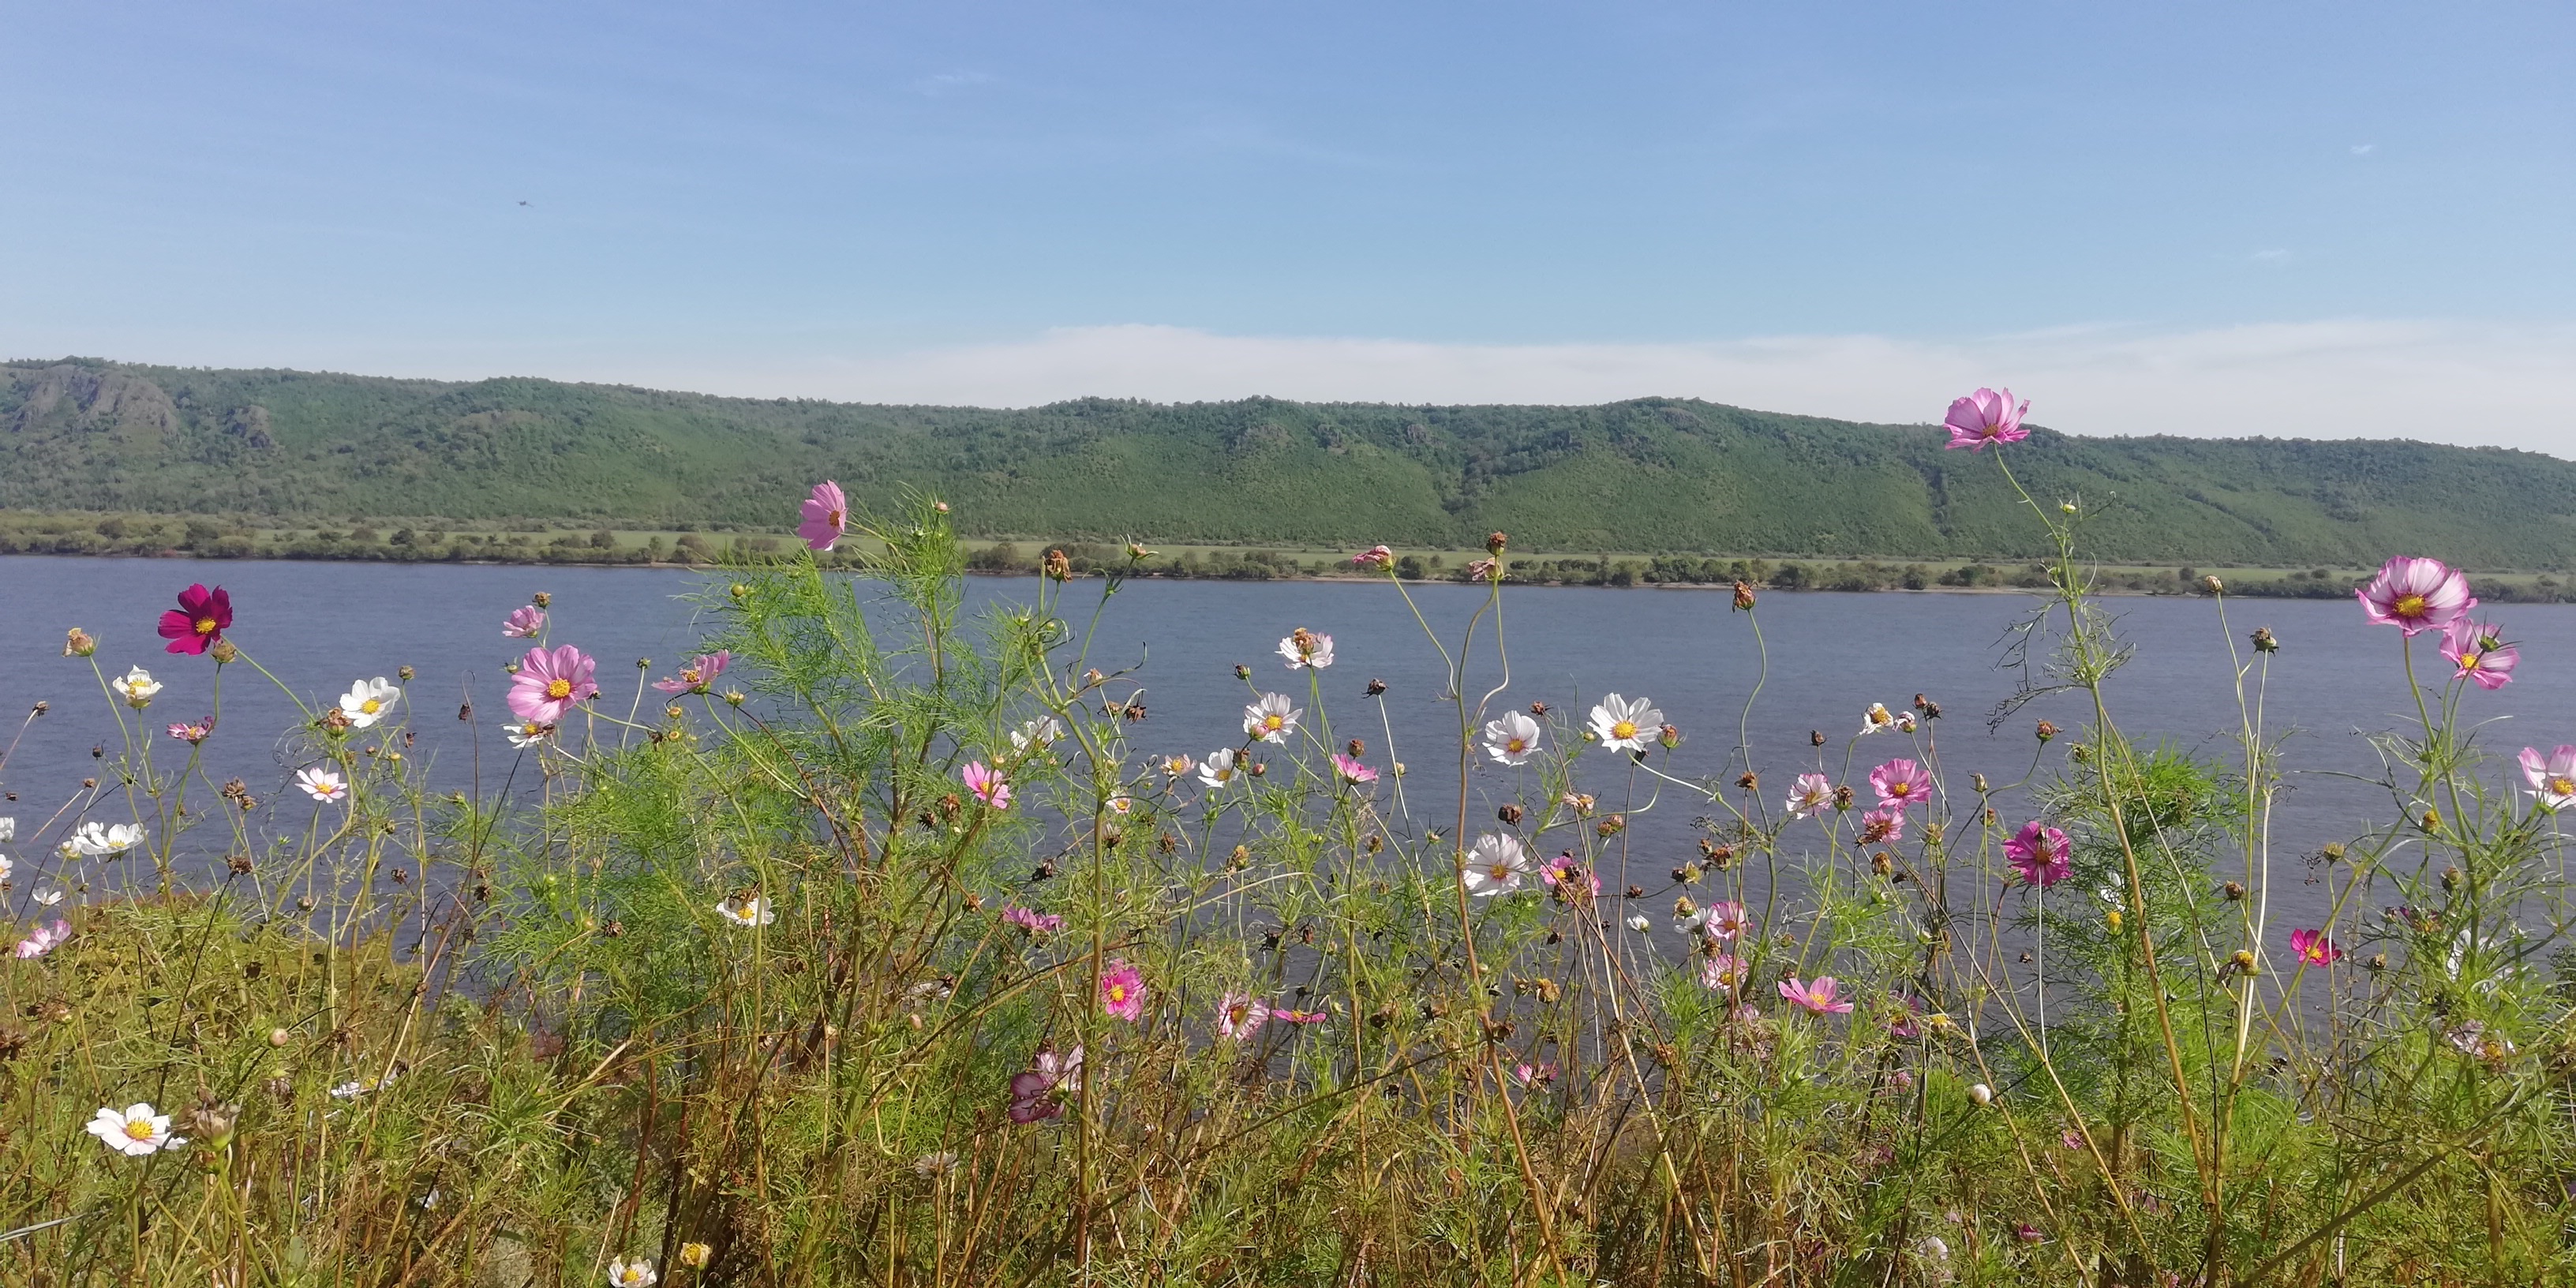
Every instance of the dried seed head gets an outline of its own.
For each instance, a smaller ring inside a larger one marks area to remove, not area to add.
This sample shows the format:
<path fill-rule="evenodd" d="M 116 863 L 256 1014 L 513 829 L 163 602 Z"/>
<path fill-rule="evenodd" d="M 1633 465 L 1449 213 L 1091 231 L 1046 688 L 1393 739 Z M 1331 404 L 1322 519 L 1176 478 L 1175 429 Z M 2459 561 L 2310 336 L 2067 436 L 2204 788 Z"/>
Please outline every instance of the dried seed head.
<path fill-rule="evenodd" d="M 1387 683 L 1383 679 L 1373 678 L 1367 682 L 1366 695 L 1371 697 L 1382 696 L 1387 690 Z"/>
<path fill-rule="evenodd" d="M 67 657 L 87 657 L 93 655 L 97 647 L 96 640 L 79 627 L 72 627 L 67 633 L 63 655 Z"/>

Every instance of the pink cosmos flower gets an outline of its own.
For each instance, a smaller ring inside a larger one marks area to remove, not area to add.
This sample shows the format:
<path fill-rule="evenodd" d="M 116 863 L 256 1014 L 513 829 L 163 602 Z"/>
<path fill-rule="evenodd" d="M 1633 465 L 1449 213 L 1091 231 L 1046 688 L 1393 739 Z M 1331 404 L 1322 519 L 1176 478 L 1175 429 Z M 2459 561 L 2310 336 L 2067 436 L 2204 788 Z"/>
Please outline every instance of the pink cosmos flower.
<path fill-rule="evenodd" d="M 524 657 L 507 698 L 510 708 L 525 721 L 544 724 L 560 724 L 579 704 L 601 692 L 595 682 L 596 660 L 567 644 L 551 651 L 541 648 L 531 649 Z"/>
<path fill-rule="evenodd" d="M 178 594 L 179 608 L 163 612 L 159 624 L 159 635 L 169 641 L 165 651 L 175 654 L 201 655 L 222 638 L 222 632 L 233 624 L 233 615 L 228 594 L 219 586 L 210 590 L 202 584 L 193 584 Z"/>
<path fill-rule="evenodd" d="M 1859 843 L 1865 846 L 1896 842 L 1902 838 L 1905 816 L 1903 808 L 1891 806 L 1882 806 L 1862 814 Z"/>
<path fill-rule="evenodd" d="M 1353 557 L 1352 562 L 1355 566 L 1371 567 L 1382 569 L 1392 566 L 1395 558 L 1387 546 L 1379 544 Z"/>
<path fill-rule="evenodd" d="M 1752 924 L 1748 910 L 1744 904 L 1732 901 L 1721 901 L 1710 905 L 1703 914 L 1701 925 L 1704 935 L 1717 942 L 1732 941 L 1750 932 Z"/>
<path fill-rule="evenodd" d="M 39 958 L 49 953 L 70 937 L 70 929 L 67 921 L 58 919 L 49 926 L 41 926 L 27 938 L 19 941 L 14 950 L 16 957 L 23 960 Z"/>
<path fill-rule="evenodd" d="M 1931 794 L 1932 780 L 1927 770 L 1913 759 L 1902 758 L 1890 760 L 1874 769 L 1868 777 L 1880 805 L 1899 811 L 1928 800 Z"/>
<path fill-rule="evenodd" d="M 961 769 L 961 778 L 978 800 L 988 807 L 997 810 L 1007 810 L 1011 800 L 1011 790 L 1000 771 L 975 760 Z"/>
<path fill-rule="evenodd" d="M 1838 981 L 1831 976 L 1818 977 L 1810 984 L 1802 984 L 1793 976 L 1777 985 L 1781 996 L 1796 1006 L 1816 1014 L 1849 1013 L 1856 1009 L 1851 1001 L 1837 1001 Z"/>
<path fill-rule="evenodd" d="M 2502 687 L 2511 681 L 2511 672 L 2519 661 L 2518 647 L 2502 640 L 2500 627 L 2493 623 L 2474 622 L 2465 613 L 2446 624 L 2440 654 L 2458 668 L 2457 675 L 2491 691 Z"/>
<path fill-rule="evenodd" d="M 1022 907 L 1006 905 L 1000 915 L 1003 921 L 1020 927 L 1032 935 L 1050 932 L 1060 929 L 1064 923 L 1064 918 L 1058 914 L 1046 914 Z"/>
<path fill-rule="evenodd" d="M 1009 1116 L 1014 1123 L 1025 1125 L 1061 1115 L 1063 1107 L 1056 1091 L 1079 1092 L 1084 1050 L 1078 1046 L 1062 1056 L 1046 1048 L 1036 1052 L 1031 1069 L 1014 1076 L 1009 1085 L 1011 1100 Z"/>
<path fill-rule="evenodd" d="M 514 609 L 505 620 L 501 631 L 505 638 L 534 638 L 543 632 L 547 621 L 547 613 L 533 604 Z"/>
<path fill-rule="evenodd" d="M 1284 1008 L 1274 1008 L 1270 1013 L 1270 1018 L 1276 1021 L 1293 1024 L 1308 1025 L 1324 1022 L 1329 1016 L 1323 1011 L 1303 1011 Z"/>
<path fill-rule="evenodd" d="M 2038 820 L 2031 820 L 2013 837 L 2006 841 L 2005 848 L 2009 862 L 2029 884 L 2044 888 L 2063 880 L 2071 874 L 2070 844 L 2063 830 L 2045 826 Z"/>
<path fill-rule="evenodd" d="M 1538 874 L 1542 884 L 1553 889 L 1562 881 L 1577 875 L 1588 875 L 1591 893 L 1597 896 L 1601 889 L 1601 882 L 1597 873 L 1590 872 L 1568 851 L 1547 861 Z"/>
<path fill-rule="evenodd" d="M 1250 1040 L 1271 1016 L 1271 1009 L 1262 1000 L 1240 992 L 1228 992 L 1221 998 L 1218 1009 L 1217 1026 L 1221 1035 L 1237 1042 Z"/>
<path fill-rule="evenodd" d="M 1514 1072 L 1515 1080 L 1524 1086 L 1544 1086 L 1552 1084 L 1558 1075 L 1554 1062 L 1544 1061 L 1534 1064 L 1524 1061 L 1517 1063 Z"/>
<path fill-rule="evenodd" d="M 2026 399 L 2015 405 L 2010 389 L 1999 391 L 1981 387 L 1971 394 L 1957 399 L 1950 405 L 1944 424 L 1952 436 L 1945 448 L 1978 451 L 1989 443 L 2016 442 L 2028 438 L 2028 431 L 2021 426 L 2021 420 L 2029 407 Z"/>
<path fill-rule="evenodd" d="M 193 723 L 174 723 L 166 727 L 169 737 L 192 744 L 202 743 L 210 734 L 215 725 L 213 716 Z"/>
<path fill-rule="evenodd" d="M 2554 811 L 2576 803 L 2576 745 L 2561 744 L 2545 759 L 2536 748 L 2526 748 L 2519 754 L 2519 762 L 2530 786 L 2543 806 Z"/>
<path fill-rule="evenodd" d="M 1750 964 L 1728 953 L 1716 953 L 1707 958 L 1703 966 L 1702 981 L 1705 988 L 1733 993 L 1740 989 L 1750 976 Z"/>
<path fill-rule="evenodd" d="M 2406 637 L 2446 626 L 2476 606 L 2464 575 L 2435 559 L 2402 556 L 2390 559 L 2368 585 L 2356 592 L 2369 623 L 2397 625 Z"/>
<path fill-rule="evenodd" d="M 729 650 L 720 650 L 713 654 L 699 656 L 675 678 L 667 678 L 654 682 L 653 688 L 666 693 L 707 693 L 714 682 L 729 666 L 730 658 Z"/>
<path fill-rule="evenodd" d="M 815 486 L 802 507 L 802 520 L 796 532 L 814 551 L 829 551 L 846 532 L 848 511 L 845 495 L 835 482 L 828 480 Z"/>
<path fill-rule="evenodd" d="M 1380 777 L 1378 771 L 1349 756 L 1334 752 L 1330 758 L 1338 777 L 1354 785 L 1369 783 Z"/>
<path fill-rule="evenodd" d="M 1783 806 L 1792 819 L 1805 819 L 1817 813 L 1830 802 L 1833 788 L 1830 780 L 1821 773 L 1801 774 L 1795 782 L 1790 796 Z"/>
<path fill-rule="evenodd" d="M 1133 1023 L 1141 1020 L 1145 991 L 1139 969 L 1121 960 L 1113 959 L 1099 981 L 1100 998 L 1105 1011 L 1113 1017 Z"/>
<path fill-rule="evenodd" d="M 2345 956 L 2345 951 L 2333 943 L 2323 930 L 2294 929 L 2289 936 L 2289 942 L 2294 954 L 2305 964 L 2321 966 L 2331 965 Z"/>

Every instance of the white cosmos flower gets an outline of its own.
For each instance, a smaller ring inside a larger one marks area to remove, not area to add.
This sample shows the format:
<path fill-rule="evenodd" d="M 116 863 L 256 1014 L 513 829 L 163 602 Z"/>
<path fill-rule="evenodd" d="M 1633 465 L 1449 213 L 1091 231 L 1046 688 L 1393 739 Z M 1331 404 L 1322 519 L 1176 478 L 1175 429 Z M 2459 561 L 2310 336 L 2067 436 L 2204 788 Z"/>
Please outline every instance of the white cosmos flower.
<path fill-rule="evenodd" d="M 648 1260 L 639 1256 L 631 1261 L 620 1259 L 612 1260 L 608 1268 L 608 1281 L 612 1288 L 648 1288 L 658 1282 L 658 1275 Z"/>
<path fill-rule="evenodd" d="M 1895 720 L 1883 703 L 1872 702 L 1864 713 L 1864 723 L 1858 733 L 1865 735 L 1884 731 L 1895 727 Z"/>
<path fill-rule="evenodd" d="M 1488 833 L 1480 835 L 1469 850 L 1461 880 L 1468 892 L 1476 897 L 1488 897 L 1517 889 L 1531 868 L 1529 856 L 1519 839 L 1509 835 Z"/>
<path fill-rule="evenodd" d="M 1050 716 L 1024 722 L 1020 729 L 1010 735 L 1015 751 L 1026 754 L 1033 748 L 1042 750 L 1066 735 L 1064 728 L 1056 718 Z"/>
<path fill-rule="evenodd" d="M 384 718 L 401 695 L 401 689 L 380 676 L 373 679 L 353 682 L 352 688 L 339 700 L 339 708 L 353 728 L 366 728 Z"/>
<path fill-rule="evenodd" d="M 1225 788 L 1231 784 L 1240 773 L 1242 756 L 1236 749 L 1224 748 L 1209 753 L 1199 765 L 1198 774 L 1201 784 L 1212 790 Z"/>
<path fill-rule="evenodd" d="M 1914 714 L 1910 711 L 1897 713 L 1894 723 L 1895 731 L 1902 733 L 1910 734 L 1916 731 L 1916 722 Z"/>
<path fill-rule="evenodd" d="M 65 892 L 57 887 L 37 891 L 33 896 L 35 902 L 40 906 L 51 907 L 60 904 L 65 896 Z"/>
<path fill-rule="evenodd" d="M 294 784 L 318 803 L 335 803 L 346 798 L 348 791 L 346 780 L 338 773 L 316 766 L 309 766 L 298 771 L 294 778 Z"/>
<path fill-rule="evenodd" d="M 84 1128 L 111 1148 L 130 1157 L 143 1157 L 159 1151 L 185 1145 L 185 1139 L 170 1132 L 171 1116 L 157 1113 L 149 1102 L 138 1102 L 121 1111 L 103 1106 Z"/>
<path fill-rule="evenodd" d="M 390 1070 L 378 1077 L 355 1079 L 328 1089 L 328 1094 L 332 1099 L 353 1100 L 363 1095 L 379 1091 L 396 1079 L 396 1074 Z"/>
<path fill-rule="evenodd" d="M 1785 803 L 1785 808 L 1792 819 L 1804 819 L 1814 815 L 1832 799 L 1832 785 L 1825 775 L 1818 773 L 1807 773 L 1799 776 L 1793 785 L 1792 794 Z"/>
<path fill-rule="evenodd" d="M 1308 631 L 1301 627 L 1292 635 L 1281 640 L 1278 649 L 1289 669 L 1327 667 L 1332 665 L 1334 648 L 1332 636 Z"/>
<path fill-rule="evenodd" d="M 66 857 L 107 857 L 132 848 L 142 841 L 142 829 L 136 824 L 103 825 L 95 821 L 81 823 L 62 848 Z"/>
<path fill-rule="evenodd" d="M 1663 713 L 1652 707 L 1647 699 L 1627 700 L 1616 692 L 1606 696 L 1590 713 L 1590 728 L 1608 750 L 1644 751 L 1664 721 Z"/>
<path fill-rule="evenodd" d="M 149 672 L 136 665 L 124 676 L 110 679 L 110 685 L 129 705 L 139 709 L 147 707 L 152 699 L 164 686 L 153 679 Z"/>
<path fill-rule="evenodd" d="M 1286 694 L 1266 693 L 1255 703 L 1246 707 L 1244 727 L 1247 733 L 1265 742 L 1284 743 L 1294 731 L 1303 709 L 1292 707 Z"/>
<path fill-rule="evenodd" d="M 1513 711 L 1485 724 L 1486 750 L 1493 759 L 1506 766 L 1518 766 L 1526 763 L 1536 752 L 1542 729 L 1537 721 L 1525 713 Z"/>
<path fill-rule="evenodd" d="M 0 881 L 6 881 L 13 870 L 14 864 L 6 855 L 0 855 Z"/>
<path fill-rule="evenodd" d="M 1633 931 L 1640 933 L 1645 933 L 1649 930 L 1651 923 L 1647 917 L 1641 914 L 1628 917 L 1625 924 Z"/>
<path fill-rule="evenodd" d="M 0 816 L 0 842 L 8 842 L 15 840 L 16 828 L 16 821 L 14 817 L 6 816 Z"/>
<path fill-rule="evenodd" d="M 762 897 L 755 896 L 747 899 L 727 898 L 718 904 L 715 909 L 731 924 L 746 929 L 770 925 L 776 921 L 776 913 L 771 902 Z"/>
<path fill-rule="evenodd" d="M 556 726 L 532 721 L 514 721 L 503 724 L 510 745 L 514 748 L 524 748 L 542 744 L 555 733 Z"/>
<path fill-rule="evenodd" d="M 1164 772 L 1171 777 L 1178 778 L 1190 774 L 1196 767 L 1195 762 L 1185 753 L 1176 753 L 1163 758 L 1161 765 Z"/>

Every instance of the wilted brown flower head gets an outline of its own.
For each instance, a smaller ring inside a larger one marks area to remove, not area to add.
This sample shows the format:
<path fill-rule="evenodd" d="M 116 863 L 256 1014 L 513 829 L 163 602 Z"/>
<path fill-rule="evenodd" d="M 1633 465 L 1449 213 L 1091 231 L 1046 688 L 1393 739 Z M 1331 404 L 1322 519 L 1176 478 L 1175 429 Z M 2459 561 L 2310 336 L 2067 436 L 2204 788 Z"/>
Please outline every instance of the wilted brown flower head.
<path fill-rule="evenodd" d="M 1500 531 L 1495 531 L 1488 534 L 1486 541 L 1486 548 L 1491 555 L 1499 556 L 1507 545 L 1507 535 Z"/>
<path fill-rule="evenodd" d="M 1063 550 L 1052 548 L 1045 553 L 1043 561 L 1043 573 L 1047 578 L 1061 583 L 1069 580 L 1072 574 L 1069 558 Z"/>
<path fill-rule="evenodd" d="M 1738 611 L 1750 611 L 1756 606 L 1756 595 L 1752 585 L 1742 580 L 1737 580 L 1733 586 L 1732 609 Z"/>
<path fill-rule="evenodd" d="M 69 657 L 84 657 L 91 656 L 97 648 L 96 640 L 79 627 L 72 627 L 67 633 L 63 656 Z"/>
<path fill-rule="evenodd" d="M 2277 651 L 2279 647 L 2279 642 L 2267 626 L 2254 631 L 2251 636 L 2251 642 L 2256 651 L 2266 653 Z"/>
<path fill-rule="evenodd" d="M 2050 721 L 2042 720 L 2037 723 L 2035 730 L 2036 737 L 2043 743 L 2050 741 L 2061 731 Z"/>
<path fill-rule="evenodd" d="M 1373 697 L 1383 695 L 1387 690 L 1387 683 L 1381 678 L 1372 678 L 1366 685 L 1366 695 Z"/>

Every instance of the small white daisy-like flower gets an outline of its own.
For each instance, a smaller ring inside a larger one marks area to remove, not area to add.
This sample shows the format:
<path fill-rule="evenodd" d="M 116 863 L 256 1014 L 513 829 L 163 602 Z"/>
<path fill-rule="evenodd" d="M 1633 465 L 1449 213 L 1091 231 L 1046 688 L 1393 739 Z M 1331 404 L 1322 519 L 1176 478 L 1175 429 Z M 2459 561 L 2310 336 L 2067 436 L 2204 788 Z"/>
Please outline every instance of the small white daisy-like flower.
<path fill-rule="evenodd" d="M 716 910 L 731 924 L 746 929 L 770 925 L 776 921 L 776 912 L 770 901 L 764 897 L 753 896 L 748 898 L 727 898 L 716 905 Z"/>
<path fill-rule="evenodd" d="M 1858 733 L 1865 735 L 1886 731 L 1895 727 L 1895 719 L 1884 704 L 1872 702 L 1864 713 L 1864 722 Z"/>
<path fill-rule="evenodd" d="M 171 1115 L 156 1113 L 149 1102 L 138 1102 L 121 1111 L 103 1106 L 85 1128 L 109 1147 L 131 1157 L 142 1157 L 163 1150 L 185 1145 L 186 1139 L 171 1133 Z"/>
<path fill-rule="evenodd" d="M 1461 879 L 1470 896 L 1488 897 L 1516 890 L 1532 867 L 1527 851 L 1517 838 L 1509 835 L 1488 833 L 1480 835 L 1469 850 Z"/>
<path fill-rule="evenodd" d="M 648 1288 L 658 1282 L 658 1275 L 648 1260 L 639 1256 L 632 1260 L 618 1259 L 612 1260 L 608 1268 L 608 1281 L 612 1288 Z"/>
<path fill-rule="evenodd" d="M 356 681 L 339 702 L 339 709 L 353 728 L 367 728 L 386 717 L 401 694 L 401 689 L 380 676 L 372 679 Z"/>
<path fill-rule="evenodd" d="M 66 857 L 107 857 L 132 848 L 143 840 L 141 828 L 134 824 L 104 825 L 95 821 L 83 822 L 63 844 L 62 849 Z"/>
<path fill-rule="evenodd" d="M 153 697 L 165 687 L 158 682 L 143 667 L 135 666 L 125 676 L 112 678 L 108 683 L 123 700 L 136 709 L 147 708 Z"/>
<path fill-rule="evenodd" d="M 510 745 L 514 748 L 524 748 L 544 744 L 554 733 L 557 726 L 533 721 L 514 721 L 503 724 Z"/>
<path fill-rule="evenodd" d="M 1199 781 L 1206 787 L 1213 790 L 1227 787 L 1237 778 L 1241 770 L 1241 755 L 1236 749 L 1226 748 L 1210 752 L 1200 764 L 1198 771 Z"/>
<path fill-rule="evenodd" d="M 1487 753 L 1496 761 L 1507 766 L 1518 766 L 1526 763 L 1536 752 L 1542 730 L 1537 721 L 1525 713 L 1513 710 L 1484 726 Z"/>
<path fill-rule="evenodd" d="M 1257 702 L 1246 707 L 1244 727 L 1247 733 L 1264 742 L 1284 743 L 1294 731 L 1302 714 L 1302 709 L 1293 707 L 1285 694 L 1265 693 Z"/>
<path fill-rule="evenodd" d="M 48 888 L 36 892 L 33 896 L 35 902 L 41 906 L 51 907 L 59 904 L 65 898 L 65 892 L 58 888 Z"/>
<path fill-rule="evenodd" d="M 1160 765 L 1166 774 L 1176 778 L 1187 776 L 1196 768 L 1195 762 L 1185 752 L 1164 757 Z"/>
<path fill-rule="evenodd" d="M 1640 933 L 1645 933 L 1649 931 L 1651 924 L 1649 918 L 1641 914 L 1635 914 L 1626 919 L 1626 925 L 1633 931 Z"/>
<path fill-rule="evenodd" d="M 316 766 L 309 766 L 298 771 L 294 779 L 295 785 L 316 801 L 322 803 L 335 803 L 345 799 L 349 791 L 346 780 L 338 773 Z"/>
<path fill-rule="evenodd" d="M 1590 729 L 1608 750 L 1644 751 L 1664 722 L 1663 713 L 1656 709 L 1645 699 L 1627 700 L 1612 692 L 1590 712 Z"/>

